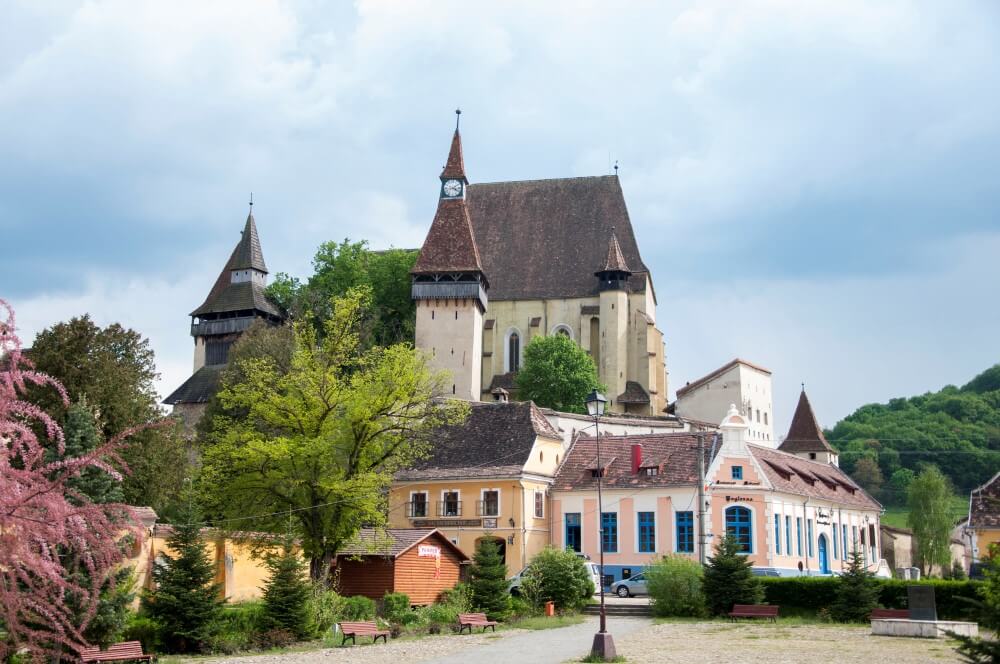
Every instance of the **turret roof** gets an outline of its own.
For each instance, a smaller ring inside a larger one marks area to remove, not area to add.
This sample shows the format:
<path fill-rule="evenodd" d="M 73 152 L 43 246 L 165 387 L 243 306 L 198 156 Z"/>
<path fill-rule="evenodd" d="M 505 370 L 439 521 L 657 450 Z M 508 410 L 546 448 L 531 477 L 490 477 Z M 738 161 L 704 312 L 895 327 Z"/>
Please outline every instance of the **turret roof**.
<path fill-rule="evenodd" d="M 253 269 L 267 273 L 255 221 L 251 210 L 247 218 L 241 238 L 233 255 L 231 269 Z"/>
<path fill-rule="evenodd" d="M 778 449 L 788 453 L 815 452 L 823 452 L 836 453 L 825 437 L 817 421 L 806 393 L 803 389 L 787 435 Z"/>
<path fill-rule="evenodd" d="M 602 272 L 623 272 L 630 273 L 614 230 L 613 229 L 609 244 L 607 258 Z"/>
<path fill-rule="evenodd" d="M 452 141 L 447 161 L 445 166 L 441 174 L 441 179 L 458 179 L 467 182 L 464 166 L 464 160 L 460 133 L 458 129 L 456 128 Z"/>

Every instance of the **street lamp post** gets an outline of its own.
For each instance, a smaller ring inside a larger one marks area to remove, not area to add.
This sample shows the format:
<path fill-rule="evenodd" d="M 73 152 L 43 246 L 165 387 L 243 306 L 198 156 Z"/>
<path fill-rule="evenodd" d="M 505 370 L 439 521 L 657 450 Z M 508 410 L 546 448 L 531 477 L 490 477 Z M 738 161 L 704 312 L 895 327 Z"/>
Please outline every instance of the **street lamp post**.
<path fill-rule="evenodd" d="M 586 405 L 589 414 L 594 417 L 595 425 L 595 435 L 597 447 L 598 513 L 600 584 L 600 626 L 599 631 L 594 637 L 591 654 L 605 661 L 609 661 L 617 657 L 612 635 L 606 630 L 606 619 L 604 581 L 604 554 L 602 489 L 603 471 L 599 430 L 599 418 L 604 412 L 608 400 L 595 389 L 586 397 Z"/>

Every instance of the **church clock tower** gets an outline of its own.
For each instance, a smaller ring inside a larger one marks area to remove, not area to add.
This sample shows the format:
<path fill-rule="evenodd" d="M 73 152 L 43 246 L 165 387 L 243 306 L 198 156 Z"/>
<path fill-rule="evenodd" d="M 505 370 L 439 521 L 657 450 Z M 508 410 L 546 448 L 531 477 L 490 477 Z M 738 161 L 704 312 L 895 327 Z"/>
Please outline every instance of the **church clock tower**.
<path fill-rule="evenodd" d="M 440 176 L 441 184 L 437 211 L 413 269 L 411 296 L 416 305 L 415 346 L 429 355 L 432 367 L 447 370 L 451 375 L 450 393 L 457 397 L 473 401 L 479 400 L 481 395 L 482 329 L 489 285 L 483 270 L 466 204 L 465 193 L 468 180 L 465 173 L 458 119 L 460 111 L 456 111 L 456 126 L 446 164 Z"/>

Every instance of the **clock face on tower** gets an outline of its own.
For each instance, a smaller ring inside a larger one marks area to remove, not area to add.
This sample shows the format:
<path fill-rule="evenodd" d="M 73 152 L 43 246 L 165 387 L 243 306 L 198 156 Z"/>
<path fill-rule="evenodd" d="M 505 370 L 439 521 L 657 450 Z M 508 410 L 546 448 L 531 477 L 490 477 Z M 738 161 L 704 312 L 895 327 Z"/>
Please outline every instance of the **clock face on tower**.
<path fill-rule="evenodd" d="M 455 179 L 451 179 L 444 182 L 443 189 L 444 194 L 448 197 L 458 197 L 462 192 L 462 185 L 460 181 Z"/>

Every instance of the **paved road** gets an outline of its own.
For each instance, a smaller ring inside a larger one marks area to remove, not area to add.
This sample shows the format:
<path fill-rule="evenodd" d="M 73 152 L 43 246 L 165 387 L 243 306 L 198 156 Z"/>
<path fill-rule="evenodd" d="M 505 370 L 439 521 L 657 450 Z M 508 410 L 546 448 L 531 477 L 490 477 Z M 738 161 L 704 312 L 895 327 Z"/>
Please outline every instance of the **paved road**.
<path fill-rule="evenodd" d="M 556 664 L 583 657 L 589 653 L 594 634 L 598 628 L 598 618 L 595 616 L 580 624 L 562 628 L 532 631 L 496 640 L 490 643 L 463 650 L 455 654 L 427 661 L 432 664 Z M 611 617 L 608 621 L 609 630 L 617 638 L 635 630 L 652 624 L 652 619 Z"/>

